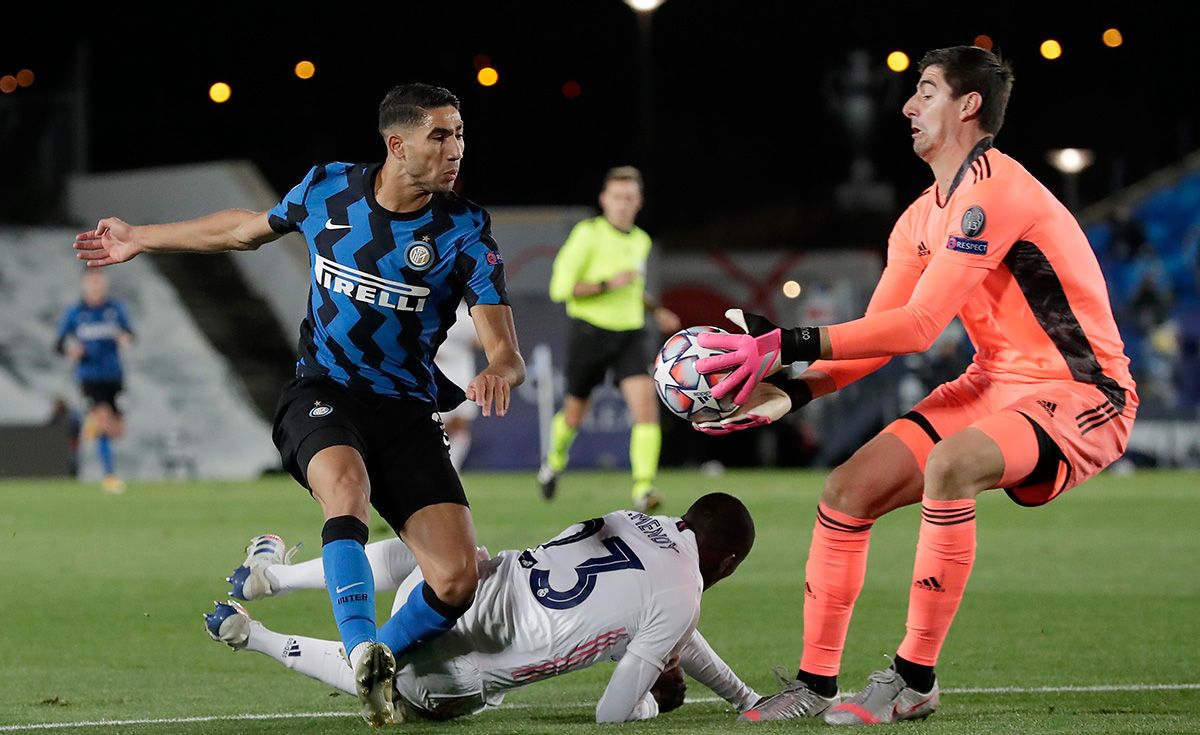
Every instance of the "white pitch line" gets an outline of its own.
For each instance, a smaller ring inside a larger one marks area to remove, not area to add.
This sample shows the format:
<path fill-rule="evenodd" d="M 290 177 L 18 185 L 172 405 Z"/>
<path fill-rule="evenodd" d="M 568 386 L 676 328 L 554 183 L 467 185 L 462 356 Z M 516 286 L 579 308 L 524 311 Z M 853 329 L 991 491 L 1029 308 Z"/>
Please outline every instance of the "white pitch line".
<path fill-rule="evenodd" d="M 111 727 L 135 725 L 180 724 L 225 721 L 242 721 L 357 717 L 353 712 L 326 712 L 217 715 L 174 718 L 156 718 L 117 720 L 104 720 L 6 725 L 0 726 L 0 732 L 9 732 L 96 727 Z M 1180 683 L 1176 684 L 1143 684 L 1023 687 L 950 688 L 941 691 L 945 694 L 1013 694 L 1168 691 L 1200 690 L 1200 683 Z M 718 697 L 687 698 L 686 703 L 712 703 L 725 701 Z M 524 703 L 502 705 L 499 709 L 522 709 L 546 706 Z M 581 708 L 593 708 L 596 703 L 574 703 L 558 707 Z"/>

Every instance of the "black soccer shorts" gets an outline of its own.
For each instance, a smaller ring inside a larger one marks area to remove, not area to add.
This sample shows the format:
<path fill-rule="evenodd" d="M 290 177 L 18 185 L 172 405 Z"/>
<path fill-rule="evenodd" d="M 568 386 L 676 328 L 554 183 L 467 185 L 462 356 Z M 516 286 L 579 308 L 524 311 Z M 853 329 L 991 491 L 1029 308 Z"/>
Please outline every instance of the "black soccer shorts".
<path fill-rule="evenodd" d="M 116 402 L 117 395 L 124 389 L 121 381 L 81 381 L 81 391 L 88 401 L 90 409 L 103 404 L 111 408 L 114 413 L 119 416 L 121 412 Z"/>
<path fill-rule="evenodd" d="M 655 346 L 650 344 L 650 336 L 647 330 L 613 331 L 600 328 L 581 320 L 572 319 L 569 324 L 566 374 L 568 394 L 581 398 L 588 398 L 595 387 L 601 384 L 610 368 L 616 382 L 635 375 L 648 375 L 653 359 Z"/>
<path fill-rule="evenodd" d="M 275 414 L 273 436 L 284 466 L 300 484 L 308 488 L 307 469 L 312 458 L 323 449 L 345 444 L 357 450 L 364 460 L 371 488 L 371 505 L 398 534 L 412 514 L 429 505 L 451 503 L 469 506 L 460 480 L 449 458 L 448 441 L 439 418 L 432 405 L 414 399 L 399 398 L 352 390 L 328 377 L 292 379 L 284 388 Z"/>

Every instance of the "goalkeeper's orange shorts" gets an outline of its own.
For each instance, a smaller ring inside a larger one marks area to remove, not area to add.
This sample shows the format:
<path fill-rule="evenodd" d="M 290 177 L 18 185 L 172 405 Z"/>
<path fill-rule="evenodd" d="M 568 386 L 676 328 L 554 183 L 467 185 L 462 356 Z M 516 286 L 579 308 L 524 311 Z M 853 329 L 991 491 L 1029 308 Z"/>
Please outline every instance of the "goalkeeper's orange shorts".
<path fill-rule="evenodd" d="M 912 451 L 923 473 L 928 454 L 936 442 L 970 426 L 983 432 L 1000 447 L 1006 467 L 998 486 L 1004 489 L 1015 502 L 1024 505 L 1041 505 L 1098 473 L 1124 454 L 1138 405 L 1137 393 L 1120 389 L 1100 390 L 1097 386 L 1075 381 L 1040 381 L 1021 376 L 987 373 L 973 364 L 957 379 L 939 386 L 908 413 L 883 430 L 898 437 Z"/>

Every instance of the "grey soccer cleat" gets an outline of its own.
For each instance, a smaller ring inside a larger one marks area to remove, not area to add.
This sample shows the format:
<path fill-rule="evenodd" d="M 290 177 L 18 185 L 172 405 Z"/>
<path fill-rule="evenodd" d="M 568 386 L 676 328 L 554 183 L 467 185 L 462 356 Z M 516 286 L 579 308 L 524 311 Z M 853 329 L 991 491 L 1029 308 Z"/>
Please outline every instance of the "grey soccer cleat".
<path fill-rule="evenodd" d="M 810 688 L 805 682 L 788 678 L 777 669 L 776 674 L 784 684 L 783 689 L 776 694 L 761 700 L 738 717 L 739 721 L 746 722 L 772 721 L 812 717 L 816 717 L 838 701 L 838 697 L 823 697 Z"/>
<path fill-rule="evenodd" d="M 395 723 L 395 713 L 393 704 L 396 667 L 393 655 L 385 644 L 378 642 L 371 642 L 366 647 L 355 669 L 356 690 L 362 706 L 362 717 L 374 729 Z"/>
<path fill-rule="evenodd" d="M 908 720 L 921 720 L 933 713 L 940 704 L 940 692 L 936 679 L 930 692 L 921 693 L 909 687 L 901 676 L 892 668 L 870 674 L 866 688 L 827 710 L 824 715 L 824 721 L 831 725 L 854 725 L 887 724 Z"/>

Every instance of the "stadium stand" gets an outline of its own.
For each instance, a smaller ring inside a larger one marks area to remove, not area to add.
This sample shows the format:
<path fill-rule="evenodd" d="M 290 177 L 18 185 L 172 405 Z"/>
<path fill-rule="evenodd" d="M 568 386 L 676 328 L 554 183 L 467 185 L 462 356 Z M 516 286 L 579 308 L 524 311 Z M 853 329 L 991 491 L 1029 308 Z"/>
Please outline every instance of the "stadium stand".
<path fill-rule="evenodd" d="M 138 342 L 126 353 L 127 389 L 119 401 L 128 416 L 126 437 L 115 444 L 119 465 L 130 478 L 162 477 L 169 466 L 194 464 L 196 474 L 205 478 L 252 478 L 278 464 L 268 427 L 249 403 L 240 380 L 203 337 L 169 285 L 145 259 L 111 270 L 112 292 L 128 306 Z M 68 361 L 54 352 L 55 331 L 61 311 L 79 298 L 80 265 L 69 253 L 75 230 L 0 228 L 0 311 L 7 316 L 0 323 L 0 425 L 43 425 L 49 421 L 55 396 L 65 396 L 76 408 L 83 404 Z M 82 479 L 99 479 L 100 473 L 94 454 L 86 444 L 80 453 Z M 0 458 L 0 475 L 6 462 Z"/>

